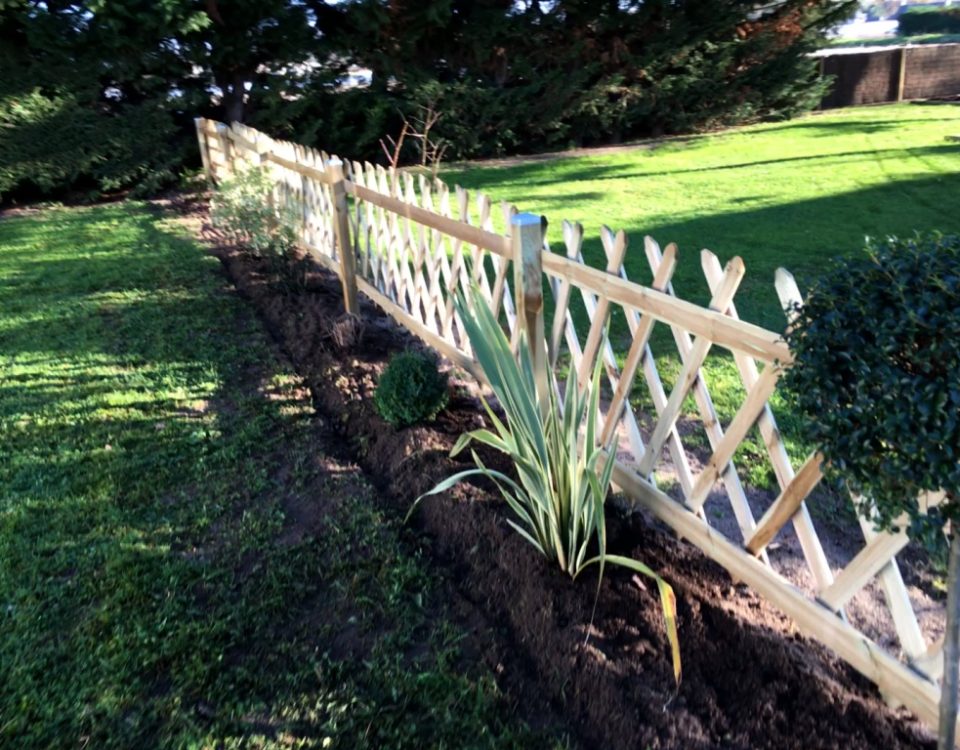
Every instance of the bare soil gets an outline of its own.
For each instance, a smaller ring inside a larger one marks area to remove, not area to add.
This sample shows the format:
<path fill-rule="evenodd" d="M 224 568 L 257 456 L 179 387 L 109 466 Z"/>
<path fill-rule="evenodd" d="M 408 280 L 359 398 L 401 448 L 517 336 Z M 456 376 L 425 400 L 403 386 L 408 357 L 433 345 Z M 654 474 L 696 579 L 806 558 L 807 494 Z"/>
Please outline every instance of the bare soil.
<path fill-rule="evenodd" d="M 452 607 L 471 635 L 465 643 L 467 658 L 485 662 L 496 672 L 501 684 L 529 720 L 542 711 L 563 718 L 585 747 L 681 749 L 735 748 L 879 750 L 935 747 L 932 737 L 906 710 L 891 710 L 870 684 L 817 643 L 798 636 L 789 620 L 667 529 L 640 515 L 610 514 L 610 551 L 635 556 L 655 568 L 672 584 L 677 594 L 684 675 L 679 690 L 674 684 L 658 599 L 653 586 L 624 571 L 609 570 L 598 591 L 593 574 L 573 583 L 507 527 L 508 508 L 486 486 L 466 484 L 449 493 L 424 500 L 412 521 L 429 537 L 428 551 L 452 583 Z M 372 397 L 379 374 L 394 353 L 419 344 L 365 299 L 361 304 L 362 336 L 338 337 L 330 334 L 343 312 L 339 281 L 320 269 L 309 271 L 305 288 L 297 289 L 278 280 L 266 264 L 214 239 L 207 228 L 203 233 L 239 291 L 248 298 L 310 389 L 315 407 L 339 437 L 338 449 L 364 467 L 395 513 L 406 512 L 414 498 L 465 464 L 447 455 L 458 435 L 483 423 L 478 403 L 465 382 L 451 377 L 451 405 L 433 423 L 396 431 L 376 414 Z M 205 218 L 195 210 L 190 220 L 199 228 Z"/>

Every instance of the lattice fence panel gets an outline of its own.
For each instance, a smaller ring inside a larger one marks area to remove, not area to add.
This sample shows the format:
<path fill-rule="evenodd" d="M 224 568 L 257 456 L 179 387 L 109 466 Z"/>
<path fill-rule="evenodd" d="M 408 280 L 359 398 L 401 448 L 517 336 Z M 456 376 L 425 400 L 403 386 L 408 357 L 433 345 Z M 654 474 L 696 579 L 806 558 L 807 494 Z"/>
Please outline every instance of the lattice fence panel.
<path fill-rule="evenodd" d="M 942 641 L 928 639 L 920 628 L 913 600 L 896 558 L 907 547 L 906 535 L 875 532 L 868 518 L 859 517 L 863 543 L 845 560 L 826 549 L 808 507 L 822 479 L 822 458 L 815 454 L 793 463 L 770 404 L 790 353 L 780 335 L 739 320 L 734 298 L 746 271 L 740 257 L 725 264 L 707 250 L 699 256 L 710 304 L 704 308 L 678 298 L 672 284 L 679 251 L 673 244 L 662 247 L 646 237 L 641 248 L 653 278 L 649 287 L 630 281 L 624 261 L 630 251 L 626 234 L 603 227 L 600 238 L 606 261 L 601 270 L 583 261 L 583 227 L 564 221 L 557 253 L 544 242 L 541 258 L 553 314 L 545 328 L 548 366 L 575 368 L 582 381 L 600 358 L 608 391 L 602 407 L 602 439 L 611 445 L 615 482 L 630 501 L 649 510 L 789 615 L 801 630 L 821 640 L 895 699 L 935 725 L 942 663 Z M 274 177 L 273 201 L 299 212 L 301 243 L 344 280 L 353 256 L 358 287 L 398 321 L 461 366 L 476 370 L 453 300 L 457 294 L 475 286 L 497 313 L 515 346 L 520 342 L 511 236 L 494 232 L 494 211 L 499 209 L 508 228 L 517 210 L 431 178 L 353 161 L 340 168 L 326 153 L 270 139 L 252 129 L 199 119 L 196 123 L 205 169 L 218 182 L 248 164 L 266 166 Z M 857 595 L 876 581 L 889 613 L 890 633 L 866 634 L 851 615 Z M 733 413 L 720 417 L 709 362 L 720 349 L 743 387 Z M 777 486 L 765 496 L 744 482 L 738 451 L 747 440 L 761 445 L 752 460 L 764 461 Z M 793 531 L 810 582 L 807 591 L 781 575 L 794 552 L 774 543 L 787 528 Z M 651 345 L 656 331 L 658 343 L 672 340 L 677 376 L 665 380 Z M 785 309 L 801 299 L 792 276 L 780 270 L 775 284 Z M 625 321 L 628 334 L 623 342 L 606 335 L 611 318 Z M 922 499 L 930 506 L 943 500 L 933 494 Z M 346 193 L 346 208 L 340 209 L 336 196 Z M 736 521 L 721 524 L 723 515 Z"/>

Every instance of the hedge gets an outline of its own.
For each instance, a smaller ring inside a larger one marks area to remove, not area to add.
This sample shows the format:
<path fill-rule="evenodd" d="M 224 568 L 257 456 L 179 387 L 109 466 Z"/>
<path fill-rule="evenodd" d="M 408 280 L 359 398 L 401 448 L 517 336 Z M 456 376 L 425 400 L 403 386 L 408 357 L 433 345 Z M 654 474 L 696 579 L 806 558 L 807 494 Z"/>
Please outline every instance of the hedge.
<path fill-rule="evenodd" d="M 933 33 L 960 33 L 960 6 L 952 7 L 919 7 L 915 6 L 906 9 L 899 17 L 898 34 L 905 36 Z"/>

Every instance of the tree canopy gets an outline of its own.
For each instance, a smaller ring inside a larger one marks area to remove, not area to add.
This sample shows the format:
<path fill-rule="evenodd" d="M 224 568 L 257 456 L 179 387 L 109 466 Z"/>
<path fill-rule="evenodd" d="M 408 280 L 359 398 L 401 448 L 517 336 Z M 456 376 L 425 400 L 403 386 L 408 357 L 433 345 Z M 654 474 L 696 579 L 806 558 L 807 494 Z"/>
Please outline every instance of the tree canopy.
<path fill-rule="evenodd" d="M 435 133 L 455 158 L 599 143 L 790 115 L 817 104 L 824 88 L 808 55 L 828 29 L 856 8 L 851 0 L 784 0 L 763 5 L 744 0 L 529 0 L 111 0 L 0 0 L 0 182 L 0 193 L 26 195 L 77 186 L 98 190 L 135 186 L 148 189 L 170 178 L 191 154 L 190 123 L 197 114 L 248 122 L 281 135 L 360 157 L 377 158 L 380 138 L 398 133 L 402 120 L 426 104 L 441 114 Z M 352 64 L 370 71 L 370 86 L 348 89 L 341 82 Z"/>

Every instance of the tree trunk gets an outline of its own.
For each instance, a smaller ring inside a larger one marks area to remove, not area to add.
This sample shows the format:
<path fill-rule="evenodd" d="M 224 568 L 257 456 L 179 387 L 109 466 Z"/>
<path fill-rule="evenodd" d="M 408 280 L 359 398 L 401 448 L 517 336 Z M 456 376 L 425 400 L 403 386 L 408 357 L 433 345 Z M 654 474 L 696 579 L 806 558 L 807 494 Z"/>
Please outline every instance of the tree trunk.
<path fill-rule="evenodd" d="M 231 96 L 226 99 L 225 106 L 225 119 L 227 123 L 243 122 L 243 103 L 241 97 Z"/>
<path fill-rule="evenodd" d="M 243 123 L 245 114 L 246 79 L 241 72 L 233 71 L 231 72 L 222 72 L 215 74 L 215 80 L 218 87 L 221 91 L 221 104 L 223 108 L 224 121 L 228 124 L 235 122 Z"/>
<path fill-rule="evenodd" d="M 240 122 L 244 122 L 244 89 L 242 85 L 238 88 L 235 84 L 230 87 L 229 92 L 224 92 L 223 98 L 226 123 Z"/>
<path fill-rule="evenodd" d="M 946 631 L 944 641 L 944 667 L 941 691 L 938 750 L 954 750 L 956 729 L 958 688 L 958 661 L 960 661 L 960 589 L 960 529 L 951 528 L 951 540 L 948 576 L 948 591 Z"/>

